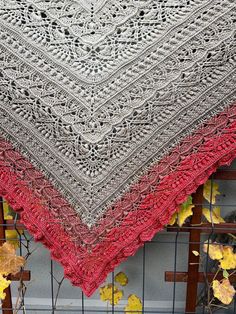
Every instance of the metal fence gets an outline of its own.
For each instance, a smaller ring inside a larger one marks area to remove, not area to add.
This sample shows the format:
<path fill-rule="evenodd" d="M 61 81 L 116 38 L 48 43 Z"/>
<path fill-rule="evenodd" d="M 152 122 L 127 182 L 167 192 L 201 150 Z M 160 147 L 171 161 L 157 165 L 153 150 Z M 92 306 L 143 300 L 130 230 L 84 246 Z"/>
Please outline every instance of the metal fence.
<path fill-rule="evenodd" d="M 193 215 L 187 220 L 182 227 L 176 225 L 165 227 L 170 237 L 162 243 L 173 248 L 166 270 L 157 276 L 151 273 L 146 261 L 149 257 L 149 252 L 155 250 L 155 244 L 160 245 L 163 241 L 158 235 L 150 242 L 146 243 L 139 251 L 139 270 L 140 284 L 138 288 L 139 292 L 139 297 L 142 303 L 142 311 L 133 310 L 133 313 L 153 313 L 157 314 L 178 313 L 218 313 L 236 313 L 236 300 L 227 306 L 213 297 L 211 284 L 213 279 L 221 281 L 225 274 L 217 268 L 217 261 L 213 261 L 206 252 L 203 259 L 195 252 L 202 252 L 202 246 L 207 242 L 215 241 L 219 244 L 230 246 L 236 250 L 236 211 L 233 215 L 236 208 L 236 194 L 225 195 L 225 199 L 231 199 L 227 204 L 219 204 L 222 208 L 226 206 L 228 213 L 232 212 L 231 221 L 228 217 L 224 223 L 216 224 L 214 220 L 214 209 L 217 203 L 213 205 L 211 201 L 207 206 L 203 196 L 203 187 L 199 187 L 197 191 L 193 196 L 193 202 L 195 206 Z M 28 293 L 34 284 L 36 288 L 39 282 L 31 280 L 31 269 L 27 269 L 28 265 L 18 273 L 7 277 L 13 282 L 6 291 L 6 297 L 2 304 L 2 314 L 31 313 L 87 313 L 123 313 L 132 314 L 131 310 L 124 312 L 125 305 L 114 305 L 114 293 L 112 295 L 112 306 L 104 301 L 104 306 L 96 307 L 96 302 L 88 307 L 89 300 L 78 287 L 73 287 L 80 303 L 73 307 L 60 304 L 60 298 L 63 298 L 63 286 L 65 282 L 63 276 L 59 279 L 54 267 L 58 267 L 55 262 L 49 260 L 50 266 L 47 281 L 50 293 L 50 305 L 28 306 L 26 301 Z M 19 254 L 26 257 L 29 262 L 35 252 L 35 244 L 33 239 L 19 222 L 19 218 L 17 214 L 11 219 L 5 219 L 3 211 L 4 200 L 2 198 L 0 210 L 0 229 L 1 245 L 6 239 L 6 230 L 14 230 L 18 233 L 15 241 L 19 241 Z M 149 303 L 147 290 L 151 280 L 157 284 L 160 277 L 164 278 L 168 288 L 169 308 L 153 308 Z M 214 189 L 214 183 L 219 181 L 226 182 L 235 182 L 236 178 L 235 166 L 221 168 L 209 179 L 211 183 L 211 197 L 213 197 Z M 186 286 L 185 304 L 182 309 L 177 306 L 177 293 L 179 285 Z M 183 245 L 186 252 L 186 269 L 179 271 L 179 250 Z M 211 221 L 203 220 L 202 209 L 205 205 L 209 208 Z M 230 281 L 234 287 L 236 282 L 236 273 L 232 270 L 228 270 Z M 114 292 L 115 274 L 112 273 L 110 279 Z M 41 276 L 40 271 L 36 272 L 33 277 Z M 215 300 L 209 306 L 210 300 Z M 171 263 L 171 269 L 168 268 Z"/>

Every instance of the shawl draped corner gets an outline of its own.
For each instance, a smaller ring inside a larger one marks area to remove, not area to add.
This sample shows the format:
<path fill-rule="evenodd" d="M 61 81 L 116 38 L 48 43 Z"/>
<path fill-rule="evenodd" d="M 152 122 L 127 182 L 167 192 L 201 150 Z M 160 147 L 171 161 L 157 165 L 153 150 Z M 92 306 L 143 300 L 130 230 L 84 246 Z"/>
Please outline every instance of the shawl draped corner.
<path fill-rule="evenodd" d="M 104 280 L 109 273 L 166 225 L 181 203 L 221 165 L 229 165 L 236 156 L 235 27 L 235 0 L 150 0 L 146 1 L 126 0 L 90 0 L 61 1 L 57 0 L 0 0 L 0 193 L 20 215 L 21 220 L 37 241 L 41 241 L 51 252 L 51 256 L 63 265 L 66 277 L 75 285 L 81 287 L 87 296 L 91 295 Z"/>

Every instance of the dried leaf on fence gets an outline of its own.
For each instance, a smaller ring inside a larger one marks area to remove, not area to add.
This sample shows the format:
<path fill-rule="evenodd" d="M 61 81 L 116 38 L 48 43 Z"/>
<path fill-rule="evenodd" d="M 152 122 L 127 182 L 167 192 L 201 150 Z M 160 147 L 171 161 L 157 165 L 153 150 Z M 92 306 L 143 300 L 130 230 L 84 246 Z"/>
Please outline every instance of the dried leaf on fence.
<path fill-rule="evenodd" d="M 191 216 L 192 216 L 193 212 L 192 210 L 194 207 L 194 205 L 192 203 L 192 198 L 193 197 L 189 196 L 186 202 L 185 202 L 181 205 L 180 210 L 178 214 L 178 225 L 181 227 L 184 223 L 187 218 Z"/>
<path fill-rule="evenodd" d="M 6 241 L 10 243 L 14 246 L 15 249 L 19 248 L 20 244 L 19 238 L 19 234 L 16 230 L 6 230 L 5 233 Z M 20 233 L 23 233 L 22 230 Z"/>
<path fill-rule="evenodd" d="M 142 303 L 139 297 L 138 298 L 135 294 L 131 294 L 128 298 L 128 303 L 126 307 L 125 308 L 125 314 L 140 314 L 140 313 L 142 310 Z"/>
<path fill-rule="evenodd" d="M 171 226 L 175 224 L 177 217 L 177 213 L 174 213 L 171 218 L 168 224 L 169 225 Z"/>
<path fill-rule="evenodd" d="M 211 243 L 207 241 L 206 240 L 203 246 L 203 250 L 204 252 L 209 254 L 210 258 L 213 260 L 221 260 L 223 258 L 222 245 L 215 243 Z"/>
<path fill-rule="evenodd" d="M 5 242 L 0 248 L 0 274 L 6 275 L 10 274 L 14 274 L 21 270 L 19 269 L 24 266 L 25 262 L 25 260 L 24 258 L 20 256 L 16 256 L 16 251 L 13 245 L 7 242 Z"/>
<path fill-rule="evenodd" d="M 0 299 L 3 300 L 5 299 L 6 295 L 6 293 L 4 293 L 4 290 L 10 285 L 11 281 L 6 279 L 7 278 L 4 278 L 0 273 Z"/>
<path fill-rule="evenodd" d="M 222 302 L 222 303 L 227 305 L 231 303 L 233 299 L 235 294 L 235 290 L 233 286 L 231 285 L 229 280 L 227 279 L 223 279 L 221 282 L 217 280 L 214 280 L 212 284 L 213 292 L 214 292 L 214 296 Z"/>
<path fill-rule="evenodd" d="M 174 213 L 171 218 L 171 219 L 168 224 L 169 225 L 174 225 L 176 221 L 176 219 L 178 224 L 181 228 L 187 218 L 193 215 L 193 213 L 192 209 L 193 209 L 195 205 L 192 204 L 192 198 L 193 197 L 189 196 L 186 202 L 185 202 L 180 206 L 179 211 L 178 213 Z"/>
<path fill-rule="evenodd" d="M 128 283 L 128 278 L 124 272 L 118 272 L 120 273 L 116 274 L 115 278 L 115 282 L 119 283 L 121 286 L 126 286 Z"/>
<path fill-rule="evenodd" d="M 203 208 L 202 211 L 202 212 L 204 216 L 207 220 L 208 222 L 216 224 L 223 223 L 225 222 L 223 218 L 221 216 L 220 211 L 220 207 L 214 207 L 211 211 L 207 208 Z"/>
<path fill-rule="evenodd" d="M 236 267 L 236 253 L 233 252 L 233 247 L 227 246 L 223 246 L 222 251 L 223 255 L 223 259 L 220 262 L 220 267 L 223 269 L 235 269 Z"/>
<path fill-rule="evenodd" d="M 216 200 L 216 196 L 222 194 L 218 191 L 219 185 L 217 183 L 213 182 L 213 184 L 209 179 L 204 185 L 203 194 L 204 198 L 210 203 L 215 204 Z"/>
<path fill-rule="evenodd" d="M 13 219 L 13 216 L 11 214 L 9 205 L 5 202 L 7 201 L 4 201 L 3 204 L 3 211 L 4 219 L 6 220 Z"/>
<path fill-rule="evenodd" d="M 114 300 L 114 305 L 118 304 L 120 300 L 123 296 L 123 291 L 118 289 L 118 287 L 114 285 L 114 286 L 111 284 L 109 284 L 100 288 L 100 299 L 103 301 L 109 301 L 112 306 L 112 304 Z M 114 292 L 114 297 L 112 297 L 112 295 Z"/>

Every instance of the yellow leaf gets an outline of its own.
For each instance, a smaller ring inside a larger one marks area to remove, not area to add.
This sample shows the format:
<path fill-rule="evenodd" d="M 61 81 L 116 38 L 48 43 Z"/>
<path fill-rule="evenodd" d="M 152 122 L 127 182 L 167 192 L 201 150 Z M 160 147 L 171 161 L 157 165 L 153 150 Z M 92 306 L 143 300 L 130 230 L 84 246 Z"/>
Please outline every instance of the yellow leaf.
<path fill-rule="evenodd" d="M 121 286 L 126 286 L 128 282 L 128 278 L 124 272 L 118 272 L 120 273 L 116 274 L 115 278 L 115 282 L 119 283 Z"/>
<path fill-rule="evenodd" d="M 3 201 L 3 207 L 4 219 L 7 220 L 13 219 L 13 217 L 14 216 L 10 215 L 10 208 L 6 201 Z"/>
<path fill-rule="evenodd" d="M 219 280 L 214 280 L 212 284 L 214 295 L 217 299 L 219 299 L 222 303 L 227 305 L 231 303 L 235 294 L 235 290 L 233 286 L 230 283 L 228 279 L 223 279 L 222 282 L 217 281 Z"/>
<path fill-rule="evenodd" d="M 10 274 L 14 274 L 21 270 L 19 269 L 24 266 L 25 262 L 25 260 L 24 258 L 20 256 L 16 256 L 16 252 L 14 246 L 11 244 L 7 242 L 5 242 L 0 248 L 0 274 L 6 275 Z"/>
<path fill-rule="evenodd" d="M 125 314 L 140 314 L 140 311 L 142 311 L 142 303 L 140 299 L 141 298 L 138 298 L 135 294 L 131 294 L 128 298 L 128 303 L 126 307 L 125 308 Z"/>
<path fill-rule="evenodd" d="M 194 250 L 192 252 L 195 256 L 199 256 L 199 252 Z"/>
<path fill-rule="evenodd" d="M 220 212 L 220 207 L 214 207 L 212 211 L 211 211 L 207 208 L 203 208 L 202 212 L 203 212 L 204 217 L 206 218 L 208 222 L 217 224 L 225 222 L 223 218 L 221 217 Z"/>
<path fill-rule="evenodd" d="M 19 240 L 19 238 L 18 240 L 19 235 L 17 231 L 15 230 L 6 230 L 5 233 L 6 241 L 12 244 L 16 250 L 20 245 Z M 21 231 L 20 233 L 22 233 Z"/>
<path fill-rule="evenodd" d="M 18 239 L 19 235 L 17 231 L 15 230 L 6 230 L 5 233 L 6 240 L 13 244 L 15 248 L 18 248 L 19 246 L 19 241 Z M 7 220 L 13 219 L 15 218 L 11 215 L 11 211 L 12 211 L 10 207 L 6 201 L 3 201 L 3 207 L 4 219 Z M 19 231 L 19 233 L 23 234 L 23 231 Z"/>
<path fill-rule="evenodd" d="M 217 183 L 213 182 L 213 184 L 209 179 L 204 185 L 203 194 L 204 198 L 210 203 L 215 204 L 216 200 L 216 196 L 221 194 L 220 193 L 218 190 L 219 187 Z"/>
<path fill-rule="evenodd" d="M 203 250 L 204 252 L 209 254 L 210 258 L 213 260 L 221 260 L 223 258 L 222 245 L 215 243 L 209 243 L 206 240 L 203 246 Z"/>
<path fill-rule="evenodd" d="M 10 284 L 12 282 L 8 280 L 1 275 L 0 276 L 0 299 L 3 300 L 4 300 L 6 296 L 6 292 L 5 294 L 4 291 Z"/>
<path fill-rule="evenodd" d="M 109 301 L 112 306 L 113 301 L 112 303 L 113 299 L 114 301 L 114 305 L 118 304 L 118 303 L 123 296 L 123 291 L 118 289 L 118 287 L 116 286 L 112 287 L 114 286 L 111 284 L 109 284 L 100 288 L 100 299 L 103 301 Z M 112 295 L 112 294 L 114 294 L 113 298 Z M 111 288 L 113 287 L 113 289 Z"/>
<path fill-rule="evenodd" d="M 220 262 L 220 267 L 223 269 L 235 269 L 236 267 L 236 253 L 233 252 L 233 247 L 227 246 L 223 246 L 223 258 Z"/>
<path fill-rule="evenodd" d="M 178 217 L 177 218 L 178 224 L 180 227 L 184 224 L 185 220 L 193 214 L 192 208 L 193 209 L 195 207 L 192 203 L 192 198 L 193 197 L 189 196 L 186 202 L 181 205 L 180 210 L 178 213 Z"/>
<path fill-rule="evenodd" d="M 175 224 L 177 216 L 177 213 L 174 213 L 171 218 L 171 219 L 168 224 L 169 225 L 171 226 Z"/>

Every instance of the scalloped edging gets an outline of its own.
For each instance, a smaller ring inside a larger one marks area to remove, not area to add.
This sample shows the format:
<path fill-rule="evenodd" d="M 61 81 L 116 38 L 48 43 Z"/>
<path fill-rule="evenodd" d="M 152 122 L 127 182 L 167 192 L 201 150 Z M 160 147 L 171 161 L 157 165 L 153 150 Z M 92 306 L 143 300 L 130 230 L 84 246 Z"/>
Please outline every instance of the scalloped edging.
<path fill-rule="evenodd" d="M 202 143 L 197 150 L 186 155 L 186 151 L 180 146 L 176 148 L 149 172 L 158 173 L 158 165 L 162 162 L 167 164 L 171 154 L 179 160 L 178 167 L 163 176 L 153 192 L 146 195 L 135 209 L 123 216 L 122 223 L 117 227 L 112 227 L 103 236 L 103 240 L 91 247 L 89 252 L 81 243 L 76 243 L 63 227 L 63 221 L 52 212 L 50 208 L 45 205 L 43 193 L 30 188 L 30 182 L 17 172 L 17 163 L 25 158 L 19 159 L 19 152 L 14 157 L 14 151 L 10 144 L 2 140 L 0 148 L 6 146 L 6 151 L 11 153 L 10 158 L 4 153 L 4 149 L 0 150 L 0 193 L 16 211 L 21 213 L 21 221 L 37 241 L 42 242 L 51 252 L 52 258 L 63 265 L 66 278 L 70 279 L 73 284 L 82 288 L 86 295 L 90 296 L 105 279 L 108 273 L 114 270 L 116 266 L 133 254 L 147 241 L 151 240 L 154 235 L 168 223 L 172 215 L 191 193 L 195 192 L 199 185 L 203 184 L 218 167 L 224 165 L 229 165 L 236 156 L 236 105 L 233 105 L 222 113 L 211 119 L 198 131 L 193 134 L 187 142 L 193 142 L 201 133 Z M 131 195 L 132 191 L 139 191 L 138 186 L 145 186 L 145 182 L 149 180 L 146 175 L 115 206 L 118 211 L 125 204 Z"/>

